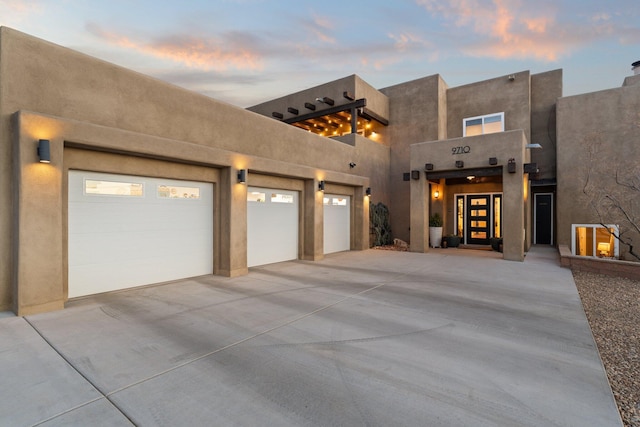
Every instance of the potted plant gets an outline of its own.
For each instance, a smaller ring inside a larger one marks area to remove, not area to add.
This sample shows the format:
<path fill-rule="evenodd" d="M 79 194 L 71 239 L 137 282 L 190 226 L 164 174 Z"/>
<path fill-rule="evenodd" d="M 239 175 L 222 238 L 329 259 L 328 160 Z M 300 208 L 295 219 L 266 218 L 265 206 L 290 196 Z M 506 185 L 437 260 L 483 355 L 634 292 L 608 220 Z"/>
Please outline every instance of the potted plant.
<path fill-rule="evenodd" d="M 452 234 L 445 236 L 445 238 L 448 247 L 457 247 L 461 244 L 461 240 L 460 236 Z"/>
<path fill-rule="evenodd" d="M 430 216 L 429 221 L 429 233 L 430 243 L 432 247 L 440 247 L 441 242 L 442 238 L 442 228 L 443 222 L 442 217 L 437 212 Z"/>
<path fill-rule="evenodd" d="M 503 240 L 504 239 L 500 238 L 492 237 L 491 239 L 490 237 L 490 242 L 491 246 L 494 251 L 502 252 Z"/>

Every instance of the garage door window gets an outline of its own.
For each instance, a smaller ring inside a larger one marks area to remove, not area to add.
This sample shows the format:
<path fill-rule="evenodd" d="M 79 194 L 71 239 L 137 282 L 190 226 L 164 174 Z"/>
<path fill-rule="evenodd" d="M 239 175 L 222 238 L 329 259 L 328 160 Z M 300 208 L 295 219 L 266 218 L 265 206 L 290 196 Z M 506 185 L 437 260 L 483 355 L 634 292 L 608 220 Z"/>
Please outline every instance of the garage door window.
<path fill-rule="evenodd" d="M 274 203 L 280 203 L 293 204 L 294 202 L 294 196 L 289 194 L 285 194 L 273 193 L 271 195 L 271 202 Z"/>
<path fill-rule="evenodd" d="M 200 199 L 200 189 L 196 187 L 187 187 L 167 185 L 157 185 L 157 194 L 159 198 L 186 199 Z"/>
<path fill-rule="evenodd" d="M 114 181 L 96 180 L 86 179 L 84 182 L 84 188 L 85 194 L 90 195 L 124 196 L 139 197 L 143 197 L 144 193 L 144 185 L 141 183 Z"/>

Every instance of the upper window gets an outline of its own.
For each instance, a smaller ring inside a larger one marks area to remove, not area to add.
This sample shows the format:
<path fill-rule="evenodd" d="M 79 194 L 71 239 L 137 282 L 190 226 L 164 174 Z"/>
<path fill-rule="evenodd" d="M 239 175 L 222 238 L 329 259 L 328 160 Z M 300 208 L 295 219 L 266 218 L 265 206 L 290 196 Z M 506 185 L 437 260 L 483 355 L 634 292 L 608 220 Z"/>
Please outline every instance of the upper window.
<path fill-rule="evenodd" d="M 618 235 L 619 231 L 617 225 L 608 225 L 605 227 L 599 224 L 572 224 L 572 254 L 579 256 L 586 256 L 604 258 L 619 258 L 618 240 L 615 238 L 614 234 Z"/>
<path fill-rule="evenodd" d="M 463 136 L 472 136 L 500 132 L 504 132 L 504 112 L 475 117 L 463 119 Z"/>

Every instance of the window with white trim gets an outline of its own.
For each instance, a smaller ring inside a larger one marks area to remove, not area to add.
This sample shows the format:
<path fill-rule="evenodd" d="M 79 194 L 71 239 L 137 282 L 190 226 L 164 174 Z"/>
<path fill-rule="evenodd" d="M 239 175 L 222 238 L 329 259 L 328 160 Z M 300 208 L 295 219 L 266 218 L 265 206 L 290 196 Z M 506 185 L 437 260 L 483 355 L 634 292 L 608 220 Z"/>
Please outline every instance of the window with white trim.
<path fill-rule="evenodd" d="M 503 112 L 463 119 L 463 136 L 471 136 L 502 132 L 504 131 L 504 112 Z"/>
<path fill-rule="evenodd" d="M 619 258 L 619 248 L 618 241 L 613 234 L 618 235 L 619 230 L 617 225 L 607 225 L 604 227 L 599 224 L 572 224 L 572 246 L 571 244 L 572 255 L 605 258 Z"/>

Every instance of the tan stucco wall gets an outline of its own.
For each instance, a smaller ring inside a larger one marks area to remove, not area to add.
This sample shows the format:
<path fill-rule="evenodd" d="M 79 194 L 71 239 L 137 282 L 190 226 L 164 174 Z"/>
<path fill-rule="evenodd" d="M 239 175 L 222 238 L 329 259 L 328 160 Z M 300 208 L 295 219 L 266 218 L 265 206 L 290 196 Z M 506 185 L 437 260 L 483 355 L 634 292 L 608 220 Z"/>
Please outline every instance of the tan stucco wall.
<path fill-rule="evenodd" d="M 406 241 L 410 241 L 410 213 L 411 207 L 410 182 L 403 181 L 403 173 L 410 171 L 411 144 L 442 139 L 446 139 L 446 84 L 438 74 L 428 77 L 381 89 L 389 98 L 390 111 L 388 131 L 391 151 L 391 162 L 389 170 L 390 208 L 390 220 L 393 236 Z"/>
<path fill-rule="evenodd" d="M 621 171 L 620 179 L 629 178 L 629 171 L 635 170 L 630 177 L 638 173 L 638 160 L 640 156 L 640 85 L 631 85 L 618 88 L 563 98 L 558 101 L 557 113 L 558 123 L 558 150 L 557 155 L 558 169 L 558 196 L 557 200 L 558 220 L 557 235 L 559 244 L 571 247 L 571 225 L 583 223 L 600 223 L 599 219 L 583 193 L 588 170 L 596 173 L 592 177 L 599 177 L 598 188 L 616 190 L 618 186 L 615 181 L 616 170 Z M 640 236 L 628 228 L 625 235 L 630 237 L 637 248 L 640 244 Z M 618 223 L 615 216 L 602 217 L 604 223 Z M 590 166 L 590 153 L 594 151 L 594 164 Z M 625 248 L 621 246 L 622 258 L 626 258 Z M 630 193 L 637 198 L 637 191 Z"/>
<path fill-rule="evenodd" d="M 512 74 L 515 78 L 511 81 L 508 75 L 462 86 L 451 88 L 447 91 L 447 115 L 448 121 L 447 130 L 448 138 L 463 137 L 463 119 L 473 117 L 502 112 L 505 112 L 505 131 L 522 129 L 528 141 L 531 141 L 531 123 L 530 73 L 526 71 Z"/>
<path fill-rule="evenodd" d="M 556 130 L 556 102 L 562 95 L 563 86 L 562 81 L 562 70 L 554 70 L 549 72 L 531 75 L 531 137 L 530 142 L 533 144 L 537 143 L 541 145 L 542 149 L 535 149 L 531 151 L 531 161 L 537 164 L 539 171 L 535 179 L 542 180 L 551 180 L 556 178 L 556 147 L 557 143 Z"/>
<path fill-rule="evenodd" d="M 385 119 L 389 118 L 389 104 L 386 96 L 356 75 L 346 77 L 274 99 L 249 107 L 248 110 L 271 118 L 273 112 L 281 112 L 286 120 L 297 116 L 288 112 L 288 106 L 299 110 L 299 115 L 315 112 L 321 113 L 323 109 L 332 108 L 332 106 L 316 101 L 317 98 L 327 97 L 333 99 L 335 103 L 333 107 L 353 102 L 343 96 L 346 91 L 356 99 L 367 99 L 366 108 Z M 305 109 L 305 103 L 315 104 L 316 110 Z"/>
<path fill-rule="evenodd" d="M 209 98 L 4 27 L 0 29 L 0 232 L 0 310 L 15 306 L 22 313 L 49 310 L 49 301 L 58 306 L 64 299 L 63 280 L 51 285 L 56 292 L 45 292 L 37 298 L 32 294 L 18 295 L 17 291 L 25 283 L 36 283 L 30 277 L 39 277 L 37 271 L 28 272 L 23 261 L 32 255 L 25 250 L 41 223 L 25 213 L 25 207 L 41 198 L 43 179 L 56 180 L 46 190 L 54 189 L 55 203 L 46 198 L 50 210 L 58 212 L 45 218 L 48 224 L 55 218 L 54 236 L 40 235 L 39 240 L 47 239 L 60 263 L 57 267 L 63 277 L 65 269 L 62 251 L 65 162 L 65 146 L 90 152 L 98 150 L 124 155 L 216 169 L 220 237 L 229 242 L 227 254 L 222 246 L 219 253 L 222 258 L 217 267 L 219 273 L 231 276 L 246 273 L 246 261 L 241 255 L 246 248 L 246 187 L 236 183 L 237 169 L 249 169 L 249 186 L 252 172 L 294 179 L 308 185 L 319 180 L 353 187 L 354 194 L 364 196 L 364 189 L 375 182 L 373 201 L 387 197 L 386 178 L 389 162 L 389 148 L 366 138 L 357 139 L 352 145 L 320 137 L 260 115 Z M 52 161 L 51 165 L 36 165 L 35 143 L 40 138 L 51 139 Z M 368 204 L 359 203 L 360 228 L 368 228 Z M 94 153 L 74 160 L 73 167 L 86 168 L 81 164 L 85 159 L 92 168 L 98 156 Z M 145 168 L 143 161 L 125 160 L 117 170 Z M 182 168 L 172 165 L 166 170 L 170 175 Z M 301 257 L 318 257 L 303 251 Z M 348 166 L 352 160 L 359 165 L 353 169 Z M 354 248 L 366 247 L 359 240 Z M 311 234 L 321 233 L 321 228 Z"/>
<path fill-rule="evenodd" d="M 530 245 L 525 236 L 530 236 L 530 225 L 527 221 L 527 213 L 530 209 L 528 175 L 523 173 L 523 164 L 528 162 L 530 158 L 529 150 L 524 148 L 528 141 L 523 130 L 516 130 L 501 133 L 420 143 L 411 146 L 411 169 L 421 170 L 421 179 L 411 181 L 411 252 L 428 252 L 428 219 L 430 215 L 430 197 L 429 184 L 425 177 L 424 168 L 425 163 L 434 163 L 434 171 L 456 170 L 455 164 L 456 160 L 463 160 L 464 170 L 487 167 L 489 157 L 496 157 L 498 161 L 497 167 L 502 167 L 504 259 L 522 261 Z M 469 153 L 452 155 L 452 148 L 463 145 L 469 147 Z M 507 166 L 508 159 L 514 159 L 516 166 L 516 173 L 508 173 Z"/>

